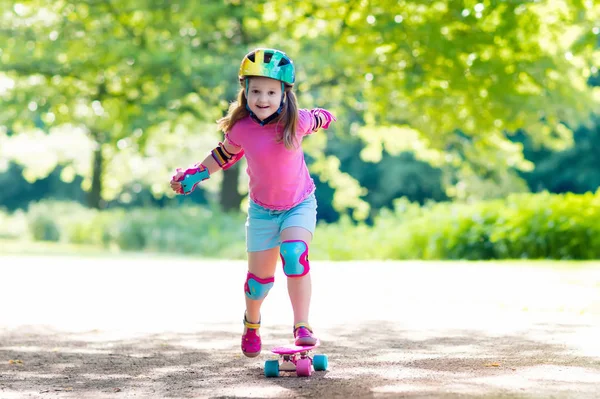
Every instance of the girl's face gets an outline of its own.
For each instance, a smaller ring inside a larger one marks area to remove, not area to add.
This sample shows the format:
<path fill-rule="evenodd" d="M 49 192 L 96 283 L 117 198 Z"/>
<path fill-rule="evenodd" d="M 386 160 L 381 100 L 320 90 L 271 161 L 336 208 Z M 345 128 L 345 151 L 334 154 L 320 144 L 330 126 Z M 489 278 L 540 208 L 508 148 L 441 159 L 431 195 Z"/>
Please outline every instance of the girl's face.
<path fill-rule="evenodd" d="M 282 97 L 282 85 L 280 81 L 263 77 L 254 77 L 249 79 L 247 98 L 248 104 L 253 113 L 261 120 L 266 119 L 277 111 L 280 105 Z"/>

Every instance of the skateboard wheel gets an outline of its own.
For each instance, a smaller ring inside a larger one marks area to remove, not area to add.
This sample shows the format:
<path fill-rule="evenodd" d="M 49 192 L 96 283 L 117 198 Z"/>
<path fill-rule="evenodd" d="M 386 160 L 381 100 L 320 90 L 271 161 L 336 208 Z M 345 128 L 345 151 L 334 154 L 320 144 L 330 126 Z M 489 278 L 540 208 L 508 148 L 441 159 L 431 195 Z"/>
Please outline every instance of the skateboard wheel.
<path fill-rule="evenodd" d="M 328 364 L 328 358 L 326 355 L 318 354 L 319 355 L 314 355 L 313 362 L 313 364 L 315 371 L 323 371 L 327 370 Z"/>
<path fill-rule="evenodd" d="M 277 360 L 267 360 L 265 363 L 264 372 L 266 377 L 279 377 L 279 361 Z"/>
<path fill-rule="evenodd" d="M 296 364 L 296 368 L 297 376 L 309 376 L 311 375 L 312 367 L 311 360 L 308 358 L 302 358 L 298 360 Z"/>

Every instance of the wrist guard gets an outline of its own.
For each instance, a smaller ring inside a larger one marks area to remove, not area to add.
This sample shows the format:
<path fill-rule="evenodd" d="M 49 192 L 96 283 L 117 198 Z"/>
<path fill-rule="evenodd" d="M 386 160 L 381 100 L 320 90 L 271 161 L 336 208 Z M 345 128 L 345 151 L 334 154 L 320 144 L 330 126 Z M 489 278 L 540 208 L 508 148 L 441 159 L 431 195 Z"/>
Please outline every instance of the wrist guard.
<path fill-rule="evenodd" d="M 209 178 L 210 174 L 207 168 L 204 165 L 200 164 L 186 170 L 183 175 L 174 180 L 181 183 L 181 188 L 178 193 L 187 195 L 191 193 L 196 187 L 199 183 Z"/>

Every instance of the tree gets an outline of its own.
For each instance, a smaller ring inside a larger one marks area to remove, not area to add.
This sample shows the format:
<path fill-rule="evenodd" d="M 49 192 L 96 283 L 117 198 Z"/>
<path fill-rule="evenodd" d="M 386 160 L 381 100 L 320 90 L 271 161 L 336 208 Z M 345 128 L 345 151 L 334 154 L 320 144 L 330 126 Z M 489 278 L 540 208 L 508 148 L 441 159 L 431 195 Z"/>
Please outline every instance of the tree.
<path fill-rule="evenodd" d="M 594 192 L 600 188 L 600 167 L 597 160 L 597 150 L 600 146 L 600 120 L 595 117 L 595 125 L 590 129 L 583 127 L 575 131 L 573 146 L 559 151 L 555 151 L 535 144 L 524 134 L 520 135 L 517 139 L 523 141 L 525 157 L 537 166 L 530 172 L 522 173 L 532 191 L 547 191 L 555 193 L 573 192 L 577 193 Z"/>
<path fill-rule="evenodd" d="M 85 171 L 65 168 L 67 174 L 82 174 L 93 195 L 91 203 L 98 206 L 99 192 L 108 198 L 117 194 L 122 186 L 144 178 L 158 195 L 163 192 L 173 163 L 196 160 L 208 141 L 215 143 L 214 121 L 234 98 L 238 85 L 234 82 L 239 61 L 248 48 L 261 45 L 280 47 L 290 54 L 298 66 L 297 91 L 303 107 L 317 105 L 330 108 L 340 119 L 331 130 L 307 139 L 307 149 L 315 161 L 310 170 L 335 190 L 333 202 L 336 209 L 353 208 L 358 219 L 368 216 L 369 208 L 361 198 L 368 194 L 351 175 L 340 170 L 341 161 L 326 148 L 337 135 L 357 135 L 365 142 L 360 154 L 364 161 L 379 163 L 384 151 L 393 156 L 408 150 L 437 167 L 457 173 L 449 181 L 448 194 L 459 199 L 469 197 L 481 184 L 497 181 L 502 188 L 496 195 L 518 188 L 512 169 L 527 170 L 532 166 L 523 156 L 522 146 L 509 137 L 524 128 L 533 141 L 561 147 L 572 142 L 572 130 L 587 122 L 597 102 L 593 90 L 586 85 L 597 51 L 600 5 L 588 0 L 528 1 L 468 0 L 424 2 L 379 0 L 303 0 L 227 2 L 89 0 L 82 2 L 35 0 L 16 3 L 4 0 L 0 3 L 7 12 L 0 17 L 0 42 L 3 70 L 0 94 L 5 105 L 0 112 L 0 125 L 8 126 L 4 135 L 31 132 L 36 123 L 52 134 L 62 125 L 84 126 L 95 156 L 87 161 L 96 168 Z"/>
<path fill-rule="evenodd" d="M 177 135 L 179 154 L 169 159 L 180 163 L 186 160 L 190 163 L 206 153 L 207 147 L 200 153 L 199 137 L 210 135 L 214 144 L 216 129 L 213 124 L 224 106 L 223 97 L 234 97 L 236 83 L 222 77 L 236 75 L 234 60 L 240 59 L 253 35 L 262 36 L 260 27 L 249 29 L 243 26 L 243 21 L 257 18 L 251 7 L 241 7 L 232 3 L 213 2 L 209 5 L 190 1 L 177 2 L 159 1 L 59 1 L 37 0 L 16 3 L 3 0 L 2 8 L 8 11 L 0 19 L 0 43 L 3 73 L 0 80 L 7 82 L 2 94 L 4 107 L 0 116 L 0 124 L 7 127 L 5 134 L 39 137 L 45 132 L 52 135 L 68 126 L 84 128 L 78 132 L 88 137 L 87 150 L 94 152 L 85 167 L 71 158 L 54 157 L 45 168 L 36 168 L 35 163 L 20 159 L 32 181 L 51 172 L 58 163 L 66 163 L 71 175 L 80 174 L 86 177 L 84 184 L 90 192 L 89 206 L 100 207 L 102 198 L 111 199 L 126 185 L 144 180 L 151 185 L 161 181 L 166 185 L 171 164 L 161 159 L 156 152 L 164 146 L 174 147 L 175 139 L 163 138 L 173 134 Z M 154 193 L 162 193 L 164 189 L 155 186 Z M 154 168 L 155 174 L 149 177 L 148 168 Z M 137 165 L 126 165 L 135 161 Z"/>
<path fill-rule="evenodd" d="M 524 159 L 521 146 L 511 141 L 509 137 L 524 127 L 534 141 L 558 145 L 570 144 L 573 130 L 581 124 L 587 124 L 597 102 L 592 90 L 586 84 L 599 53 L 597 49 L 600 13 L 600 2 L 565 0 L 532 2 L 527 0 L 503 1 L 492 0 L 423 2 L 378 0 L 368 1 L 316 1 L 279 2 L 268 16 L 268 22 L 277 23 L 294 40 L 298 40 L 299 53 L 305 54 L 310 85 L 321 85 L 329 101 L 348 108 L 346 115 L 356 115 L 344 128 L 362 136 L 368 148 L 361 155 L 377 163 L 384 148 L 393 154 L 408 149 L 437 166 L 447 165 L 460 172 L 456 184 L 461 182 L 461 176 L 505 180 L 497 174 L 513 167 L 528 171 L 532 165 Z M 307 15 L 306 23 L 296 23 Z M 360 127 L 353 130 L 353 122 Z"/>

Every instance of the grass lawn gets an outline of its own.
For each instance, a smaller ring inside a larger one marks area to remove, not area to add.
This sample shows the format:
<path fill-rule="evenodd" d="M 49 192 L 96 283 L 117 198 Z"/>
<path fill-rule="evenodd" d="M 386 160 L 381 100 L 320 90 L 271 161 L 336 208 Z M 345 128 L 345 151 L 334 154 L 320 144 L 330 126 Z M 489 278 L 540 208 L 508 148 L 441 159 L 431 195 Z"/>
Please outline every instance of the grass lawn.
<path fill-rule="evenodd" d="M 66 256 L 97 257 L 111 257 L 120 256 L 137 257 L 148 256 L 148 253 L 140 252 L 125 252 L 118 249 L 110 249 L 97 246 L 77 244 L 65 243 L 19 240 L 12 240 L 0 239 L 0 255 L 16 255 L 20 254 L 29 255 L 38 255 L 53 256 L 51 255 Z M 179 254 L 152 253 L 152 256 L 165 257 L 191 257 Z"/>
<path fill-rule="evenodd" d="M 149 252 L 136 252 L 122 251 L 117 248 L 104 248 L 99 246 L 53 242 L 32 241 L 24 240 L 14 240 L 0 239 L 0 255 L 45 255 L 93 257 L 132 257 L 130 258 L 153 256 L 151 257 L 178 258 L 186 258 L 201 259 L 202 257 L 196 254 L 184 254 Z M 451 260 L 429 261 L 403 261 L 406 262 L 414 262 L 435 263 L 453 265 L 460 263 L 468 263 L 472 265 L 479 263 L 488 265 L 492 264 L 508 267 L 536 266 L 557 269 L 569 269 L 595 267 L 600 267 L 600 260 L 585 261 L 565 260 L 544 260 L 517 259 L 513 260 L 473 261 L 457 261 Z M 313 257 L 312 260 L 317 261 L 323 260 Z"/>

